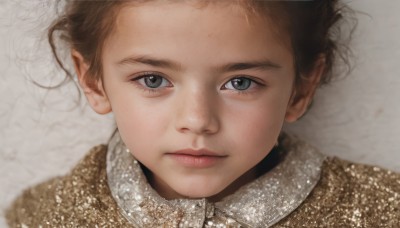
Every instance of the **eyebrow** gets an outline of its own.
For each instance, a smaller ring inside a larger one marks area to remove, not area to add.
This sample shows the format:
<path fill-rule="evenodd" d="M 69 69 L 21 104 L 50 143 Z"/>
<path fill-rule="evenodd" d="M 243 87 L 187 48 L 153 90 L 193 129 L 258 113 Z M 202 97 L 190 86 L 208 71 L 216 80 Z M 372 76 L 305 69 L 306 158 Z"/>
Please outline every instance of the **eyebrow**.
<path fill-rule="evenodd" d="M 244 62 L 240 63 L 230 63 L 225 65 L 221 67 L 222 71 L 227 72 L 243 70 L 252 69 L 259 69 L 263 70 L 274 69 L 278 69 L 282 68 L 281 66 L 269 60 L 265 60 L 263 61 Z"/>
<path fill-rule="evenodd" d="M 154 67 L 167 68 L 175 70 L 182 69 L 181 64 L 172 61 L 161 59 L 159 59 L 147 56 L 132 56 L 123 59 L 117 62 L 117 65 L 129 65 L 142 64 L 149 65 Z M 282 68 L 282 66 L 267 59 L 262 61 L 254 61 L 242 62 L 230 63 L 217 67 L 218 70 L 224 72 L 241 71 L 239 70 L 258 69 L 265 70 L 274 69 L 278 69 Z"/>
<path fill-rule="evenodd" d="M 139 63 L 156 67 L 165 68 L 176 69 L 180 69 L 181 67 L 181 65 L 177 63 L 171 61 L 160 59 L 158 59 L 146 56 L 137 56 L 133 57 L 129 57 L 125 58 L 118 62 L 117 61 L 117 65 L 126 65 L 137 64 Z"/>

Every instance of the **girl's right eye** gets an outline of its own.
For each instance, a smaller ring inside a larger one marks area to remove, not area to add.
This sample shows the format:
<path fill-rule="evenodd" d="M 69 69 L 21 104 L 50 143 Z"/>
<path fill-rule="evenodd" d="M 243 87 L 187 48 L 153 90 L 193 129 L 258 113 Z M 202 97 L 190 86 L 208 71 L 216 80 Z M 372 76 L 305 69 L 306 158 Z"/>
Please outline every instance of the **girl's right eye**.
<path fill-rule="evenodd" d="M 132 79 L 132 81 L 136 81 L 138 83 L 142 86 L 148 89 L 152 90 L 165 87 L 171 87 L 172 85 L 170 82 L 163 77 L 158 75 L 152 74 L 145 74 L 147 75 L 140 76 L 136 78 Z"/>

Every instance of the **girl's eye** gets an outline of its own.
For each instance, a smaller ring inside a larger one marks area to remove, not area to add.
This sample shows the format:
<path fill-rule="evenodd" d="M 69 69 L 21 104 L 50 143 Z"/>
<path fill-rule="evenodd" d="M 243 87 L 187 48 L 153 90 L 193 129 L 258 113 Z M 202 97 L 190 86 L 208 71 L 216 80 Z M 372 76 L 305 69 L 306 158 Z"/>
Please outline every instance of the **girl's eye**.
<path fill-rule="evenodd" d="M 168 87 L 172 84 L 170 82 L 163 77 L 161 76 L 150 74 L 149 75 L 141 76 L 133 80 L 136 81 L 143 86 L 152 89 L 154 89 L 162 87 Z"/>
<path fill-rule="evenodd" d="M 254 82 L 254 81 L 248 78 L 244 77 L 240 77 L 232 79 L 224 85 L 224 87 L 225 89 L 238 90 L 240 91 L 249 89 Z"/>

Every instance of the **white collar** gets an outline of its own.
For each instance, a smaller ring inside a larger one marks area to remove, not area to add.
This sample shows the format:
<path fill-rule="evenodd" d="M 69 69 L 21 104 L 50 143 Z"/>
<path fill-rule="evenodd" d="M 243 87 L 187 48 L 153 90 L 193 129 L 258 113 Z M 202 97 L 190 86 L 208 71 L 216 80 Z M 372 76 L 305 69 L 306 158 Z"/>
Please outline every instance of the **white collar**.
<path fill-rule="evenodd" d="M 117 132 L 110 141 L 107 154 L 107 174 L 108 182 L 112 195 L 125 218 L 137 227 L 214 227 L 232 225 L 246 227 L 267 227 L 272 226 L 295 210 L 307 197 L 319 180 L 321 167 L 326 156 L 320 153 L 314 148 L 295 137 L 285 135 L 280 143 L 285 152 L 283 159 L 278 165 L 252 182 L 242 187 L 234 193 L 215 203 L 208 202 L 207 199 L 185 199 L 167 200 L 161 197 L 149 184 L 138 162 L 128 150 Z"/>

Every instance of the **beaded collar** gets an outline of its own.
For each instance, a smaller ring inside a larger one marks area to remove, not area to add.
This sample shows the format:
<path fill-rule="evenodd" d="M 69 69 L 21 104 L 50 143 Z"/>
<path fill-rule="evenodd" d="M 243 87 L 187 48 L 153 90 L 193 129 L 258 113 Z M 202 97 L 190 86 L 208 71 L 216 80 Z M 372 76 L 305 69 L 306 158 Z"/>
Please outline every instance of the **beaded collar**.
<path fill-rule="evenodd" d="M 117 132 L 110 141 L 107 154 L 107 171 L 108 183 L 113 197 L 118 205 L 123 216 L 136 227 L 269 227 L 281 220 L 297 208 L 307 197 L 319 180 L 321 166 L 326 156 L 321 154 L 314 148 L 295 137 L 284 134 L 280 143 L 284 151 L 285 155 L 280 163 L 271 170 L 261 176 L 254 181 L 243 186 L 234 193 L 215 203 L 209 202 L 205 199 L 183 199 L 167 200 L 161 197 L 149 184 L 138 162 L 126 147 Z"/>

